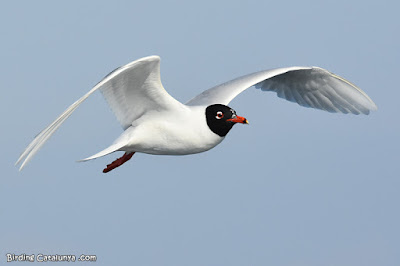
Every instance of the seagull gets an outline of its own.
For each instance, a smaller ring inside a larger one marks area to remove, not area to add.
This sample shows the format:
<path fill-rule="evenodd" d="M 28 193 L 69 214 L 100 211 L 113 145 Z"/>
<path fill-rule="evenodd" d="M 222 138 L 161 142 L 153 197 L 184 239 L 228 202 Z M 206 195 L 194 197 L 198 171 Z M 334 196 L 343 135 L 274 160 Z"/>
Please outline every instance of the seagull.
<path fill-rule="evenodd" d="M 90 95 L 99 90 L 101 91 L 124 131 L 109 147 L 80 161 L 86 161 L 98 158 L 117 151 L 124 152 L 123 156 L 114 161 L 102 171 L 106 173 L 125 163 L 137 152 L 158 155 L 186 155 L 204 152 L 211 149 L 222 142 L 234 125 L 238 123 L 248 124 L 248 120 L 236 114 L 235 110 L 227 105 L 239 94 L 250 87 L 265 91 L 276 92 L 279 97 L 306 107 L 314 108 L 334 113 L 368 114 L 378 108 L 366 93 L 353 84 L 341 77 L 318 67 L 292 67 L 272 69 L 249 74 L 232 80 L 204 91 L 184 104 L 178 101 L 168 94 L 161 83 L 160 74 L 160 56 L 149 56 L 137 60 L 116 69 L 106 76 L 87 93 L 71 105 L 54 121 L 37 135 L 31 143 L 25 149 L 15 164 L 21 163 L 19 170 L 23 168 L 63 123 Z"/>

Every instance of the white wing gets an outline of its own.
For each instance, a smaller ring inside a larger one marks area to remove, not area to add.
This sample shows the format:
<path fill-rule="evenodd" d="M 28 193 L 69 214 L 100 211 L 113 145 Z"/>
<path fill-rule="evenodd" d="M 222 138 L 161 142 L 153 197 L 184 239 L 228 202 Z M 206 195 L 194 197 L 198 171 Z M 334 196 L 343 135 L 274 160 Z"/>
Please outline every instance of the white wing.
<path fill-rule="evenodd" d="M 43 145 L 82 102 L 86 100 L 91 94 L 100 89 L 123 128 L 125 129 L 130 126 L 132 122 L 148 111 L 153 110 L 164 111 L 178 108 L 183 105 L 166 92 L 161 83 L 160 78 L 160 58 L 157 56 L 150 56 L 135 61 L 114 70 L 82 97 L 65 110 L 62 114 L 39 134 L 35 138 L 27 147 L 21 155 L 16 163 L 16 165 L 25 159 L 21 165 L 20 170 L 24 167 Z"/>
<path fill-rule="evenodd" d="M 290 67 L 263 71 L 243 76 L 205 91 L 186 103 L 188 105 L 209 105 L 218 103 L 227 105 L 230 101 L 243 91 L 248 88 L 253 86 L 264 91 L 273 91 L 277 92 L 278 96 L 287 100 L 297 103 L 302 106 L 315 108 L 331 112 L 335 112 L 359 114 L 369 114 L 370 110 L 376 110 L 377 108 L 373 101 L 360 89 L 348 81 L 340 77 L 321 68 L 315 67 Z"/>
<path fill-rule="evenodd" d="M 100 90 L 116 116 L 118 120 L 124 129 L 128 128 L 134 121 L 148 111 L 154 110 L 159 111 L 164 111 L 176 109 L 183 105 L 168 94 L 161 84 L 160 73 L 160 58 L 157 56 L 150 56 L 138 60 L 117 69 L 112 72 L 95 87 L 99 86 Z"/>

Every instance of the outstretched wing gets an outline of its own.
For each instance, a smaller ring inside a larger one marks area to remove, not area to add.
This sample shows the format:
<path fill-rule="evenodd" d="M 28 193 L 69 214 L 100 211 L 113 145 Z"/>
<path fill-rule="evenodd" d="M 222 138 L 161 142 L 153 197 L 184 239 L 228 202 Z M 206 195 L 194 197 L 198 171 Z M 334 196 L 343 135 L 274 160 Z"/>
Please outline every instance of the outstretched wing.
<path fill-rule="evenodd" d="M 209 105 L 218 103 L 226 105 L 239 94 L 246 89 L 253 86 L 264 91 L 274 91 L 280 97 L 290 101 L 295 102 L 304 107 L 310 107 L 323 110 L 330 112 L 335 112 L 359 114 L 368 114 L 372 110 L 377 110 L 376 106 L 366 93 L 345 79 L 318 67 L 290 67 L 263 71 L 243 76 L 205 91 L 186 103 L 188 105 Z"/>
<path fill-rule="evenodd" d="M 124 129 L 128 128 L 134 121 L 148 111 L 154 110 L 159 111 L 165 111 L 175 109 L 183 105 L 169 95 L 162 85 L 160 77 L 160 58 L 157 56 L 150 56 L 138 60 L 116 69 L 107 76 L 95 86 L 99 88 L 121 125 Z"/>
<path fill-rule="evenodd" d="M 100 89 L 123 128 L 125 129 L 130 126 L 132 122 L 150 110 L 156 110 L 161 111 L 175 109 L 182 105 L 166 92 L 161 83 L 160 78 L 160 58 L 157 56 L 151 56 L 137 60 L 119 68 L 110 73 L 87 93 L 64 111 L 59 117 L 43 130 L 35 138 L 27 147 L 16 162 L 16 166 L 23 160 L 20 169 L 21 170 L 70 115 L 74 112 L 74 110 L 92 94 L 96 91 Z"/>

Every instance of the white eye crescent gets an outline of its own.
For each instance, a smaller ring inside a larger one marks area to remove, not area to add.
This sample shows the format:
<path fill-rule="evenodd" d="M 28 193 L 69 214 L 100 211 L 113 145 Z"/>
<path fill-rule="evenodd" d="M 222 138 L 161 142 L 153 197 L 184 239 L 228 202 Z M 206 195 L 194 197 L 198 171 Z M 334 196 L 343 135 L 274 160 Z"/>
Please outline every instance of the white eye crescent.
<path fill-rule="evenodd" d="M 218 111 L 216 117 L 216 119 L 220 119 L 224 117 L 224 114 L 220 111 Z"/>

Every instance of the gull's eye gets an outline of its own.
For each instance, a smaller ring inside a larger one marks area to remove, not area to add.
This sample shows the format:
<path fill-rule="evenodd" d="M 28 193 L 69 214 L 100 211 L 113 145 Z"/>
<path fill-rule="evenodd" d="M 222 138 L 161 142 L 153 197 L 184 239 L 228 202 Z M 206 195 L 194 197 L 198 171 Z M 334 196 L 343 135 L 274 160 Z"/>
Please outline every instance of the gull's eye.
<path fill-rule="evenodd" d="M 218 111 L 216 117 L 216 119 L 220 119 L 224 117 L 224 114 L 220 111 Z"/>

